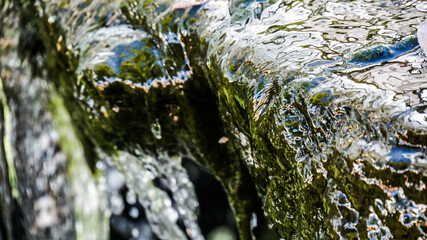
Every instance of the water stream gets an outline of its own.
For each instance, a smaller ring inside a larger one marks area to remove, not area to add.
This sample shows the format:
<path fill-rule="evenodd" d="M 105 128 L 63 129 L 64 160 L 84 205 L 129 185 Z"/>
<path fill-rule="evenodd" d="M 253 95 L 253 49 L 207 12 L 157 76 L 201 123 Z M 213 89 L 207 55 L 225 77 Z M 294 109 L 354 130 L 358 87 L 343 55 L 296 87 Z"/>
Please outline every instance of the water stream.
<path fill-rule="evenodd" d="M 207 1 L 153 0 L 0 1 L 2 25 L 0 31 L 2 124 L 0 129 L 3 136 L 0 167 L 1 206 L 0 239 L 11 239 L 19 235 L 12 219 L 22 219 L 26 239 L 71 239 L 106 239 L 109 232 L 107 222 L 112 215 L 121 213 L 127 204 L 142 205 L 144 212 L 132 207 L 128 214 L 136 218 L 144 214 L 148 225 L 130 228 L 132 239 L 204 239 L 197 215 L 199 204 L 194 186 L 182 164 L 183 159 L 189 159 L 209 169 L 222 184 L 235 217 L 240 239 L 263 238 L 254 228 L 266 218 L 273 230 L 286 239 L 423 239 L 427 237 L 427 159 L 427 58 L 418 45 L 416 36 L 417 26 L 425 19 L 427 6 L 423 1 L 369 0 L 342 1 L 216 0 Z M 126 202 L 120 197 L 123 186 L 127 187 Z M 20 211 L 30 212 L 25 218 Z"/>

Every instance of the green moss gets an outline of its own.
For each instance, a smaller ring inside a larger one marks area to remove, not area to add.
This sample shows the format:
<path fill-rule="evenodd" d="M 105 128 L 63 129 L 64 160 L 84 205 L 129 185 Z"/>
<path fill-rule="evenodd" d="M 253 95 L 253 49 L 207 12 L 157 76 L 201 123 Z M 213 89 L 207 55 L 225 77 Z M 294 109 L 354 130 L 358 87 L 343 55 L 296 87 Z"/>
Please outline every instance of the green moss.
<path fill-rule="evenodd" d="M 386 58 L 390 56 L 391 54 L 390 49 L 384 46 L 378 46 L 373 48 L 361 51 L 355 54 L 352 59 L 354 61 L 368 62 L 374 60 L 381 58 Z"/>
<path fill-rule="evenodd" d="M 115 72 L 106 64 L 104 63 L 100 63 L 102 64 L 97 65 L 94 69 L 95 74 L 100 77 L 112 77 L 116 76 Z"/>
<path fill-rule="evenodd" d="M 95 158 L 92 151 L 96 146 L 113 155 L 118 149 L 131 151 L 137 148 L 148 154 L 156 155 L 161 151 L 168 151 L 170 155 L 190 153 L 217 176 L 223 185 L 236 216 L 241 239 L 252 239 L 249 221 L 258 195 L 263 199 L 264 209 L 271 222 L 285 239 L 339 238 L 332 220 L 341 214 L 345 221 L 354 219 L 352 213 L 338 206 L 329 194 L 340 191 L 346 196 L 351 207 L 360 213 L 359 238 L 367 237 L 366 223 L 367 207 L 378 199 L 384 202 L 388 197 L 381 188 L 373 184 L 368 184 L 352 171 L 353 161 L 333 147 L 326 154 L 327 161 L 323 163 L 327 176 L 316 173 L 312 176 L 313 180 L 310 184 L 302 173 L 307 166 L 312 173 L 316 163 L 296 162 L 296 150 L 284 138 L 283 133 L 289 129 L 298 129 L 303 126 L 304 138 L 311 140 L 316 147 L 323 133 L 312 121 L 307 104 L 322 106 L 321 110 L 328 111 L 327 93 L 321 92 L 307 100 L 305 91 L 281 89 L 302 73 L 291 72 L 278 81 L 273 81 L 263 112 L 258 117 L 254 109 L 253 96 L 254 89 L 244 84 L 230 81 L 225 76 L 215 57 L 205 55 L 209 44 L 204 38 L 198 39 L 197 32 L 183 36 L 182 43 L 164 44 L 155 28 L 160 29 L 160 34 L 169 31 L 177 33 L 176 12 L 166 15 L 160 24 L 154 27 L 145 22 L 147 14 L 156 13 L 155 1 L 144 1 L 139 5 L 134 1 L 128 1 L 122 11 L 128 22 L 135 27 L 142 27 L 150 36 L 143 49 L 133 50 L 135 56 L 121 64 L 117 74 L 106 64 L 100 64 L 93 70 L 85 70 L 79 80 L 81 85 L 69 84 L 76 82 L 75 70 L 79 60 L 66 49 L 65 41 L 57 42 L 63 32 L 54 25 L 47 25 L 47 19 L 29 21 L 28 25 L 43 32 L 37 40 L 47 52 L 46 68 L 58 91 L 75 125 L 77 137 L 82 143 L 89 166 L 94 170 Z M 117 77 L 143 83 L 156 78 L 175 76 L 177 71 L 187 68 L 187 56 L 191 64 L 192 76 L 184 84 L 150 87 L 149 91 L 118 81 L 99 87 L 96 82 L 103 77 Z M 376 178 L 389 186 L 401 186 L 406 196 L 426 205 L 427 195 L 406 187 L 403 177 L 390 170 L 379 170 L 366 163 L 363 170 L 367 177 Z M 418 231 L 409 232 L 400 222 L 398 214 L 380 215 L 381 211 L 374 206 L 382 222 L 388 226 L 396 239 L 414 239 Z M 299 113 L 300 118 L 278 119 L 283 103 L 280 98 L 292 103 L 292 110 Z M 366 61 L 388 54 L 384 49 L 378 48 L 356 55 L 356 59 Z M 236 137 L 237 133 L 247 138 L 254 164 L 247 164 L 243 156 L 245 150 Z M 229 65 L 228 70 L 232 74 L 242 67 L 248 71 L 256 72 L 252 63 L 248 60 L 241 64 L 235 63 Z M 414 182 L 427 181 L 422 175 L 407 172 L 408 179 Z M 271 26 L 264 34 L 287 30 L 289 26 Z M 72 145 L 61 137 L 61 145 L 72 156 Z M 161 136 L 155 136 L 152 132 L 153 123 L 162 127 Z M 350 239 L 357 237 L 355 231 L 347 230 L 341 233 Z M 398 170 L 405 170 L 407 165 L 393 162 L 392 167 Z M 218 144 L 218 139 L 225 136 L 231 140 L 225 144 Z M 37 51 L 30 42 L 23 41 L 24 47 Z M 417 138 L 409 133 L 407 137 L 419 142 L 425 138 Z M 361 126 L 366 126 L 359 115 L 355 120 Z M 74 97 L 77 92 L 86 100 L 80 101 Z M 329 124 L 334 124 L 333 119 L 327 119 Z M 310 87 L 305 82 L 301 88 Z M 36 57 L 32 63 L 37 67 Z M 211 65 L 205 64 L 207 57 Z M 98 79 L 93 78 L 95 72 Z"/>
<path fill-rule="evenodd" d="M 310 104 L 318 106 L 323 105 L 327 105 L 328 103 L 324 101 L 322 101 L 322 98 L 324 98 L 328 96 L 328 94 L 324 92 L 319 92 L 321 93 L 318 93 L 314 96 L 310 98 Z"/>
<path fill-rule="evenodd" d="M 234 64 L 230 64 L 229 67 L 229 72 L 231 73 L 235 73 L 237 70 L 239 66 L 240 65 Z"/>
<path fill-rule="evenodd" d="M 7 104 L 7 100 L 3 88 L 3 81 L 0 77 L 0 99 L 2 110 L 4 122 L 3 124 L 4 128 L 4 135 L 2 141 L 5 155 L 5 159 L 7 163 L 9 182 L 11 189 L 12 196 L 21 204 L 21 199 L 18 188 L 18 180 L 16 172 L 15 165 L 13 158 L 12 141 L 12 123 L 11 114 L 9 108 Z"/>
<path fill-rule="evenodd" d="M 197 19 L 193 17 L 191 18 L 190 19 L 189 23 L 191 24 L 195 24 L 197 20 Z"/>
<path fill-rule="evenodd" d="M 76 217 L 76 224 L 79 224 L 83 227 L 76 229 L 77 239 L 84 239 L 88 235 L 103 239 L 107 238 L 109 218 L 102 212 L 102 204 L 96 208 L 87 209 L 79 205 L 87 199 L 93 197 L 101 198 L 97 201 L 104 201 L 101 191 L 93 178 L 91 171 L 85 161 L 84 149 L 76 133 L 70 116 L 61 97 L 56 92 L 52 91 L 49 108 L 58 131 L 61 150 L 65 152 L 68 160 L 67 165 L 67 179 L 71 186 L 74 204 L 74 213 Z M 94 173 L 96 177 L 104 175 L 99 171 Z"/>
<path fill-rule="evenodd" d="M 289 26 L 297 25 L 301 25 L 305 23 L 302 21 L 298 22 L 294 22 L 290 24 L 282 25 L 275 25 L 271 26 L 265 31 L 258 33 L 261 34 L 271 34 L 275 33 L 279 31 L 298 31 L 301 29 L 295 28 L 289 28 Z"/>
<path fill-rule="evenodd" d="M 135 82 L 145 83 L 148 79 L 153 78 L 157 78 L 163 75 L 162 67 L 153 53 L 148 50 L 144 48 L 140 50 L 131 50 L 136 54 L 128 61 L 123 62 L 119 67 L 119 77 L 123 79 L 131 79 Z"/>

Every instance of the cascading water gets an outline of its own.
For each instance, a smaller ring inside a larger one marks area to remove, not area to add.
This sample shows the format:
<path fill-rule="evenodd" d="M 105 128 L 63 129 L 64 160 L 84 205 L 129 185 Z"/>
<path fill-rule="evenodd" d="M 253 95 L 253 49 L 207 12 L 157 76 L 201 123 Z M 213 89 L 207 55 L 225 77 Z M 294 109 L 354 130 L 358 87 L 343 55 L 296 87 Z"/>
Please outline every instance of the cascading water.
<path fill-rule="evenodd" d="M 138 50 L 155 58 L 153 65 L 147 67 L 148 72 L 155 64 L 165 76 L 151 77 L 147 83 L 138 82 L 139 79 L 128 79 L 124 77 L 94 77 L 97 79 L 96 86 L 100 88 L 116 81 L 122 82 L 141 89 L 150 87 L 157 84 L 168 85 L 172 77 L 178 83 L 187 79 L 188 72 L 184 66 L 176 66 L 183 69 L 172 73 L 167 72 L 161 58 L 169 48 L 180 47 L 179 36 L 174 33 L 167 33 L 156 37 L 163 38 L 166 49 L 148 49 L 153 36 L 140 29 L 135 29 L 132 25 L 127 24 L 117 3 L 106 3 L 95 1 L 88 3 L 77 1 L 67 2 L 68 9 L 61 5 L 61 2 L 57 3 L 51 1 L 47 4 L 46 9 L 52 9 L 63 13 L 48 18 L 52 21 L 59 21 L 65 26 L 69 26 L 68 32 L 70 33 L 65 40 L 73 49 L 77 49 L 81 57 L 77 73 L 84 76 L 84 71 L 92 71 L 106 64 L 117 73 L 125 72 L 119 65 L 134 60 L 134 64 L 145 64 L 136 61 L 142 59 L 134 58 Z M 138 200 L 145 209 L 148 221 L 157 237 L 161 239 L 203 239 L 197 224 L 196 211 L 198 204 L 192 184 L 181 164 L 181 156 L 169 156 L 167 152 L 158 151 L 154 156 L 135 149 L 139 154 L 122 151 L 117 152 L 118 156 L 112 158 L 109 162 L 123 174 L 127 185 L 137 196 Z M 94 114 L 107 114 L 104 106 L 99 107 L 90 96 L 84 96 L 84 86 L 82 86 L 80 100 L 87 102 L 88 110 Z M 162 139 L 161 126 L 157 123 L 153 123 L 151 128 L 153 136 L 157 139 Z M 130 2 L 126 7 L 130 14 L 138 20 L 136 14 L 140 13 L 135 2 Z M 154 180 L 160 180 L 167 189 L 161 189 L 154 185 Z M 181 229 L 177 224 L 178 220 L 182 221 L 186 229 Z M 112 111 L 119 112 L 121 107 L 114 107 Z M 99 19 L 103 19 L 103 24 L 99 24 Z M 136 78 L 144 77 L 142 74 Z M 172 196 L 167 196 L 169 191 Z"/>
<path fill-rule="evenodd" d="M 202 19 L 198 28 L 202 39 L 209 43 L 207 56 L 218 66 L 206 66 L 212 69 L 221 69 L 225 76 L 218 78 L 218 91 L 227 90 L 234 93 L 235 102 L 252 115 L 256 130 L 239 122 L 240 112 L 227 118 L 235 124 L 235 135 L 245 142 L 256 142 L 266 134 L 263 141 L 270 142 L 276 150 L 285 148 L 277 144 L 287 144 L 295 153 L 295 166 L 289 168 L 283 159 L 280 168 L 284 170 L 295 169 L 295 176 L 286 176 L 265 164 L 270 154 L 260 153 L 261 144 L 247 149 L 249 166 L 254 178 L 264 178 L 266 173 L 257 168 L 265 168 L 272 182 L 266 185 L 267 191 L 265 210 L 274 216 L 276 223 L 283 227 L 290 221 L 294 226 L 285 227 L 282 233 L 286 236 L 325 238 L 331 230 L 342 238 L 402 238 L 406 234 L 386 224 L 391 215 L 404 226 L 417 228 L 413 236 L 425 236 L 425 216 L 424 181 L 412 175 L 425 177 L 427 114 L 422 94 L 427 85 L 424 62 L 426 57 L 416 47 L 415 28 L 408 27 L 421 22 L 425 13 L 418 10 L 423 3 L 414 2 L 404 3 L 358 1 L 346 3 L 327 1 L 278 1 L 268 2 L 248 1 L 245 8 L 234 8 L 232 16 L 223 13 L 220 7 L 213 6 Z M 383 191 L 383 197 L 362 200 L 363 206 L 354 194 L 355 186 Z M 332 229 L 309 230 L 305 233 L 297 230 L 301 226 L 323 220 L 331 221 Z M 307 203 L 312 209 L 317 203 L 336 205 L 334 210 L 311 212 L 307 216 L 302 210 Z M 388 178 L 382 179 L 382 174 L 391 174 L 398 178 L 401 173 L 408 183 L 404 187 Z M 314 186 L 319 198 L 312 203 L 306 199 Z M 233 87 L 243 86 L 244 96 L 229 88 L 230 82 Z M 225 92 L 224 102 L 229 105 L 233 102 Z M 349 174 L 349 180 L 344 180 L 336 174 Z M 381 219 L 376 213 L 375 206 L 382 208 Z M 275 185 L 292 183 L 294 189 Z M 272 130 L 262 129 L 263 125 L 277 127 Z M 287 203 L 283 203 L 283 198 L 296 198 Z M 419 192 L 409 197 L 408 192 Z M 241 103 L 245 96 L 247 105 Z M 354 175 L 357 181 L 350 180 Z M 300 195 L 299 191 L 308 191 Z"/>
<path fill-rule="evenodd" d="M 152 234 L 161 239 L 204 239 L 197 221 L 198 202 L 194 188 L 182 164 L 183 157 L 197 162 L 211 170 L 222 183 L 234 212 L 241 240 L 253 238 L 256 219 L 262 218 L 256 209 L 260 196 L 264 214 L 281 236 L 287 239 L 422 239 L 427 235 L 426 201 L 427 103 L 426 57 L 418 46 L 415 32 L 425 15 L 425 3 L 416 1 L 243 1 L 181 1 L 175 0 L 55 1 L 0 1 L 4 23 L 0 30 L 1 37 L 2 119 L 1 131 L 3 136 L 0 167 L 2 220 L 0 224 L 0 238 L 10 239 L 18 233 L 12 219 L 21 210 L 30 212 L 21 225 L 29 238 L 66 238 L 76 237 L 86 239 L 105 239 L 108 233 L 106 225 L 110 213 L 119 214 L 125 207 L 119 190 L 124 186 L 128 187 L 127 202 L 141 205 L 151 230 L 144 235 L 145 228 L 133 228 L 130 235 L 136 240 Z M 141 213 L 134 207 L 128 213 L 136 219 Z"/>

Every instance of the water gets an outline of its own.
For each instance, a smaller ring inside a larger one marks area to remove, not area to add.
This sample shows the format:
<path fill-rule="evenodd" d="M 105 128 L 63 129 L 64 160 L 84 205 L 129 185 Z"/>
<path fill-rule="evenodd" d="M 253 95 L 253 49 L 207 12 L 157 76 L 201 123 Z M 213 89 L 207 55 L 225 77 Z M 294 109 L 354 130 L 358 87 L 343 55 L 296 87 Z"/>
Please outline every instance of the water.
<path fill-rule="evenodd" d="M 166 155 L 161 156 L 157 159 L 147 156 L 141 156 L 137 157 L 125 152 L 119 152 L 119 158 L 110 160 L 124 176 L 126 183 L 134 193 L 128 191 L 127 202 L 131 204 L 138 200 L 146 211 L 147 218 L 154 233 L 161 239 L 185 239 L 187 233 L 191 239 L 202 239 L 196 220 L 195 212 L 198 204 L 193 187 L 184 169 L 181 165 L 181 159 L 178 157 L 170 157 Z M 175 224 L 180 217 L 186 227 L 185 233 Z M 161 181 L 162 189 L 154 184 L 155 179 Z M 138 217 L 138 210 L 134 209 L 130 216 Z M 171 193 L 172 199 L 168 196 L 167 192 Z"/>
<path fill-rule="evenodd" d="M 223 70 L 223 78 L 218 77 L 219 89 L 226 88 L 229 81 L 235 87 L 243 85 L 246 97 L 254 104 L 245 105 L 247 114 L 252 117 L 256 128 L 271 124 L 277 127 L 273 130 L 257 130 L 269 135 L 263 139 L 273 145 L 281 143 L 277 135 L 286 139 L 286 143 L 295 152 L 296 170 L 301 184 L 300 190 L 310 191 L 311 186 L 319 187 L 325 184 L 326 192 L 319 192 L 321 202 L 335 203 L 337 212 L 332 221 L 326 212 L 312 217 L 331 221 L 336 235 L 345 238 L 364 238 L 366 233 L 371 238 L 391 236 L 399 230 L 380 222 L 380 226 L 361 230 L 364 220 L 375 216 L 361 215 L 365 210 L 354 197 L 352 192 L 333 171 L 358 176 L 363 183 L 352 183 L 358 185 L 377 186 L 388 196 L 375 199 L 395 203 L 394 196 L 399 195 L 402 209 L 391 203 L 381 219 L 386 220 L 387 213 L 398 213 L 400 222 L 406 226 L 418 228 L 416 235 L 425 236 L 425 199 L 413 200 L 404 195 L 405 191 L 420 191 L 418 196 L 423 195 L 421 188 L 416 189 L 408 185 L 406 190 L 389 182 L 384 186 L 381 179 L 382 172 L 395 173 L 396 178 L 409 173 L 426 174 L 424 162 L 426 151 L 425 139 L 427 123 L 425 103 L 420 94 L 426 87 L 425 56 L 418 47 L 414 38 L 417 24 L 423 21 L 422 3 L 412 2 L 387 2 L 356 1 L 348 2 L 316 1 L 296 1 L 260 3 L 253 0 L 241 9 L 235 9 L 231 17 L 221 11 L 225 6 L 213 7 L 204 15 L 198 28 L 202 39 L 212 44 L 207 47 L 209 59 Z M 295 215 L 305 218 L 300 206 L 289 207 L 278 199 L 267 196 L 266 205 L 271 204 L 270 214 L 279 211 L 289 213 L 288 221 L 292 222 Z M 256 165 L 249 164 L 256 179 L 258 166 L 265 165 L 266 154 L 256 154 L 256 148 L 247 150 L 250 159 L 259 159 Z M 236 135 L 257 141 L 255 130 L 242 127 L 242 123 L 236 123 Z M 271 179 L 283 178 L 283 174 L 267 168 L 266 172 L 271 172 Z M 406 217 L 411 205 L 422 215 Z M 375 181 L 366 176 L 372 166 L 375 170 Z M 373 209 L 374 203 L 366 199 L 364 205 Z M 402 162 L 408 163 L 399 170 L 396 165 Z M 346 203 L 340 203 L 336 196 L 342 196 Z M 286 234 L 298 228 L 286 228 Z M 294 232 L 295 236 L 304 237 L 303 233 Z M 320 230 L 318 237 L 325 237 Z M 293 177 L 294 185 L 299 182 Z M 284 147 L 274 146 L 278 150 Z M 346 196 L 352 196 L 352 202 Z M 340 155 L 336 161 L 332 159 Z"/>
<path fill-rule="evenodd" d="M 221 180 L 235 213 L 241 238 L 252 238 L 257 217 L 251 204 L 253 183 L 262 199 L 264 213 L 278 232 L 285 238 L 310 239 L 342 238 L 346 239 L 421 238 L 426 236 L 426 193 L 427 85 L 426 56 L 417 45 L 416 28 L 425 18 L 425 4 L 420 1 L 210 1 L 203 3 L 192 1 L 38 1 L 33 5 L 42 23 L 55 29 L 50 51 L 58 54 L 36 59 L 35 66 L 47 61 L 46 71 L 57 71 L 48 60 L 59 55 L 65 63 L 71 74 L 47 76 L 63 98 L 69 99 L 68 111 L 89 144 L 77 148 L 92 149 L 99 160 L 98 164 L 88 161 L 90 167 L 106 174 L 93 183 L 86 168 L 84 176 L 94 189 L 91 196 L 98 199 L 108 198 L 108 204 L 97 201 L 86 217 L 77 202 L 74 211 L 78 222 L 109 218 L 95 211 L 119 213 L 125 207 L 114 184 L 128 186 L 127 202 L 142 204 L 151 231 L 160 239 L 204 239 L 197 222 L 198 203 L 193 186 L 181 163 L 183 158 L 189 158 L 207 167 Z M 96 224 L 77 233 L 87 240 L 94 228 L 106 234 L 105 226 Z M 13 62 L 4 58 L 1 62 L 2 66 L 14 67 Z M 133 207 L 128 215 L 138 218 L 141 213 Z M 143 230 L 134 228 L 131 235 L 137 239 Z M 18 35 L 11 29 L 5 36 Z M 9 108 L 19 109 L 11 101 Z"/>

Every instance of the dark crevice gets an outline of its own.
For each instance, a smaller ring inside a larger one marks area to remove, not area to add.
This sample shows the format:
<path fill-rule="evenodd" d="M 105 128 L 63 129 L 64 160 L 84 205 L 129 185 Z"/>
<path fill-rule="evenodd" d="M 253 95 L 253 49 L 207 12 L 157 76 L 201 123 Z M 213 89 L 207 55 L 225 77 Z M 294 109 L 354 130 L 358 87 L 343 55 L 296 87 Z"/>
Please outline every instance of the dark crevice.
<path fill-rule="evenodd" d="M 198 222 L 202 233 L 205 236 L 213 230 L 221 226 L 226 226 L 233 231 L 236 237 L 238 233 L 233 213 L 227 200 L 227 196 L 221 184 L 215 176 L 206 169 L 197 164 L 193 161 L 185 158 L 182 164 L 186 170 L 195 188 L 195 190 L 199 204 Z"/>

